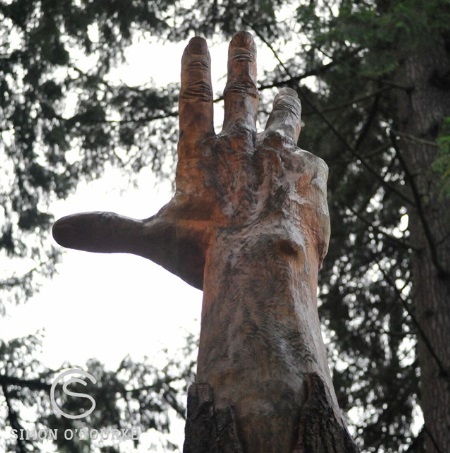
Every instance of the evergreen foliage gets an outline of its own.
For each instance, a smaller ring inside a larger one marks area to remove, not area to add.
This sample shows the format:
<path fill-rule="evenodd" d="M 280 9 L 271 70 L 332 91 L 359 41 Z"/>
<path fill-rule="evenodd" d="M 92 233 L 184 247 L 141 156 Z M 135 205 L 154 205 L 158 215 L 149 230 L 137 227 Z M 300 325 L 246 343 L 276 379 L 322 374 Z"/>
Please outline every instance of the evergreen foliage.
<path fill-rule="evenodd" d="M 450 52 L 450 6 L 446 0 L 363 0 L 359 1 L 199 0 L 188 2 L 171 0 L 141 1 L 12 0 L 0 2 L 0 156 L 1 162 L 0 199 L 0 254 L 15 264 L 0 279 L 3 302 L 12 297 L 20 303 L 32 294 L 41 278 L 53 275 L 58 254 L 49 244 L 48 234 L 52 219 L 48 204 L 73 192 L 80 180 L 100 177 L 107 162 L 134 173 L 148 166 L 163 177 L 163 164 L 174 157 L 177 137 L 176 105 L 178 86 L 127 86 L 109 78 L 109 71 L 123 60 L 126 49 L 136 38 L 158 37 L 162 40 L 183 40 L 195 34 L 226 39 L 239 29 L 250 29 L 281 63 L 261 78 L 262 110 L 266 110 L 264 94 L 279 86 L 288 86 L 298 91 L 303 105 L 304 124 L 299 145 L 322 157 L 330 165 L 329 200 L 332 223 L 331 245 L 320 276 L 320 314 L 328 342 L 335 386 L 341 408 L 348 413 L 350 426 L 364 451 L 423 451 L 424 431 L 420 426 L 420 370 L 416 351 L 417 337 L 423 334 L 415 314 L 411 257 L 418 247 L 410 241 L 408 211 L 414 203 L 406 167 L 398 148 L 398 140 L 433 140 L 439 150 L 431 170 L 440 176 L 443 197 L 449 195 L 449 123 L 443 120 L 435 137 L 411 137 L 399 135 L 396 113 L 399 93 L 409 93 L 414 87 L 404 85 L 397 77 L 399 65 L 430 38 L 443 43 Z M 45 383 L 35 423 L 60 423 L 50 412 L 44 393 L 52 372 L 33 360 L 34 339 L 26 338 L 0 344 L 0 380 L 9 409 L 3 409 L 1 426 L 19 424 L 22 408 L 36 408 L 36 385 L 13 385 L 14 378 Z M 164 385 L 187 376 L 187 366 L 176 375 L 125 360 L 116 374 L 107 372 L 94 360 L 88 366 L 102 381 L 102 393 L 113 389 L 123 397 L 126 382 L 136 381 L 135 389 L 154 377 L 159 394 L 131 392 L 130 398 L 147 411 L 141 423 L 144 428 L 168 429 L 167 406 L 182 414 L 182 401 Z M 135 417 L 135 409 L 122 409 L 120 401 L 104 397 L 103 420 L 91 420 L 97 426 L 117 426 L 124 417 Z M 433 82 L 450 91 L 449 74 L 440 74 Z M 10 451 L 28 451 L 26 446 L 16 444 Z M 82 451 L 80 446 L 67 446 L 68 451 Z M 284 48 L 295 49 L 286 55 Z"/>

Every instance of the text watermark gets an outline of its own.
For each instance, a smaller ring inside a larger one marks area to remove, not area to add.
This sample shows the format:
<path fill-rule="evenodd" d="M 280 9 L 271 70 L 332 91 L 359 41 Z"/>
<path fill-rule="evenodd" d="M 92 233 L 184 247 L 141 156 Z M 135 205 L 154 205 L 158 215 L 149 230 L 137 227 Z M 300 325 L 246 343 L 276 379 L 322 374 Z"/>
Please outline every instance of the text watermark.
<path fill-rule="evenodd" d="M 84 393 L 74 392 L 67 388 L 69 385 L 75 383 L 81 384 L 85 386 L 87 385 L 86 381 L 75 377 L 72 377 L 63 383 L 62 388 L 64 393 L 69 396 L 87 399 L 91 401 L 91 405 L 90 409 L 80 414 L 69 414 L 61 409 L 57 403 L 55 397 L 55 390 L 58 384 L 63 381 L 66 376 L 75 375 L 80 375 L 89 379 L 94 384 L 98 383 L 93 375 L 79 368 L 72 368 L 60 373 L 56 378 L 52 384 L 50 392 L 50 398 L 53 409 L 57 414 L 69 419 L 81 419 L 89 416 L 94 410 L 96 406 L 96 403 L 93 397 Z"/>
<path fill-rule="evenodd" d="M 66 429 L 62 430 L 56 429 L 39 429 L 35 430 L 17 429 L 11 429 L 13 439 L 26 440 L 55 440 L 60 439 L 71 440 L 75 439 L 84 440 L 107 440 L 119 442 L 130 440 L 139 440 L 142 431 L 138 428 L 121 429 L 107 428 L 103 428 L 99 430 L 87 428 L 82 428 L 78 429 Z"/>

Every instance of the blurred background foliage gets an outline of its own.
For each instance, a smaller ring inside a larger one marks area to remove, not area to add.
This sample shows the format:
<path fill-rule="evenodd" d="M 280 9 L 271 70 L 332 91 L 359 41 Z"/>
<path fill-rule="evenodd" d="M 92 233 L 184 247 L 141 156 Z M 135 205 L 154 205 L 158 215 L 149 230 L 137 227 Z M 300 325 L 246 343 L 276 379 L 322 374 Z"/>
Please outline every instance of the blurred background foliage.
<path fill-rule="evenodd" d="M 106 164 L 118 166 L 131 176 L 148 166 L 161 178 L 173 177 L 177 136 L 177 84 L 129 86 L 111 76 L 111 71 L 123 62 L 128 48 L 139 39 L 181 42 L 195 35 L 227 41 L 240 28 L 253 32 L 259 48 L 267 46 L 280 64 L 259 77 L 261 97 L 261 120 L 270 109 L 269 101 L 278 87 L 287 86 L 297 90 L 302 101 L 304 125 L 299 145 L 321 156 L 330 165 L 329 198 L 332 226 L 331 245 L 320 276 L 319 304 L 337 395 L 355 438 L 364 451 L 423 451 L 426 428 L 420 415 L 420 370 L 416 348 L 422 329 L 415 313 L 412 256 L 420 251 L 410 236 L 412 179 L 406 176 L 408 152 L 400 159 L 395 145 L 408 143 L 398 114 L 400 97 L 414 89 L 397 78 L 404 61 L 434 41 L 448 54 L 450 47 L 450 5 L 444 0 L 287 1 L 275 0 L 153 0 L 1 0 L 0 13 L 0 256 L 10 264 L 0 274 L 1 311 L 9 304 L 23 303 L 55 272 L 60 252 L 51 245 L 52 203 L 74 192 L 79 182 L 101 178 Z M 89 419 L 89 427 L 121 427 L 137 423 L 144 430 L 169 431 L 171 410 L 184 417 L 183 383 L 194 372 L 191 358 L 197 339 L 187 339 L 188 352 L 161 369 L 125 358 L 117 372 L 106 371 L 94 358 L 86 366 L 101 382 L 96 388 L 99 411 Z M 0 343 L 0 382 L 2 386 L 0 428 L 23 426 L 25 417 L 37 426 L 60 426 L 68 422 L 52 415 L 48 397 L 49 385 L 57 370 L 49 370 L 33 358 L 39 337 L 28 337 Z M 434 144 L 433 164 L 427 170 L 439 183 L 439 202 L 447 204 L 450 191 L 449 174 L 450 112 L 446 103 L 440 121 L 427 137 L 411 137 Z M 431 81 L 448 97 L 450 73 L 441 72 Z M 90 446 L 70 441 L 55 446 L 61 451 L 90 452 Z M 12 442 L 8 451 L 39 451 L 39 442 Z M 166 451 L 177 448 L 166 443 Z"/>

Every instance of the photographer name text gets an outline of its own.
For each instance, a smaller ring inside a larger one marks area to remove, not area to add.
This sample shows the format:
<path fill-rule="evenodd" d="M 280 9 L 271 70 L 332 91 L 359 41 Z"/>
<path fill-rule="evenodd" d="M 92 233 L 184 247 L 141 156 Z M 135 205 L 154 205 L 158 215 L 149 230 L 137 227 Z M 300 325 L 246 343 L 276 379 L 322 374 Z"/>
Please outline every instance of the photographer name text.
<path fill-rule="evenodd" d="M 75 439 L 84 440 L 110 440 L 114 441 L 135 440 L 139 440 L 142 431 L 138 428 L 121 429 L 107 428 L 98 429 L 83 428 L 78 429 L 67 429 L 63 430 L 55 429 L 39 429 L 35 430 L 17 429 L 10 430 L 14 439 L 25 440 L 55 440 L 60 439 L 71 440 Z"/>

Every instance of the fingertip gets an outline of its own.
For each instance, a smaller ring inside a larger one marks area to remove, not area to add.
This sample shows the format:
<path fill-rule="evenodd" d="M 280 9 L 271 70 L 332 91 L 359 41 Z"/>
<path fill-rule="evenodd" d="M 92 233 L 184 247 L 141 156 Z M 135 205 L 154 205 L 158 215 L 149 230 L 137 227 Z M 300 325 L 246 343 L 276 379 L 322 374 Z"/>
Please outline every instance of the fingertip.
<path fill-rule="evenodd" d="M 54 239 L 59 245 L 63 246 L 67 246 L 70 242 L 70 238 L 74 236 L 75 230 L 72 226 L 65 221 L 65 217 L 61 219 L 57 220 L 54 224 L 52 228 L 52 235 Z"/>
<path fill-rule="evenodd" d="M 89 214 L 75 214 L 66 216 L 59 219 L 55 222 L 52 228 L 52 235 L 56 242 L 60 245 L 67 248 L 77 249 L 82 248 L 83 238 L 86 236 L 86 232 L 89 231 L 87 219 L 89 221 Z"/>
<path fill-rule="evenodd" d="M 256 45 L 253 38 L 252 34 L 246 31 L 238 31 L 233 37 L 230 43 L 230 47 L 243 47 L 253 51 L 256 52 Z"/>
<path fill-rule="evenodd" d="M 273 103 L 274 109 L 285 109 L 289 111 L 295 115 L 300 117 L 301 113 L 301 104 L 300 100 L 296 91 L 288 87 L 282 87 L 279 91 L 275 97 Z"/>
<path fill-rule="evenodd" d="M 301 131 L 301 103 L 296 91 L 287 87 L 282 87 L 279 91 L 274 100 L 273 105 L 273 109 L 266 124 L 266 131 L 270 134 L 275 132 L 275 133 L 296 143 Z"/>
<path fill-rule="evenodd" d="M 203 37 L 199 37 L 197 36 L 192 38 L 191 38 L 186 48 L 186 51 L 191 54 L 204 54 L 208 52 L 208 49 L 207 42 Z"/>
<path fill-rule="evenodd" d="M 298 99 L 299 98 L 298 94 L 294 89 L 287 87 L 283 87 L 279 89 L 278 93 L 275 98 L 275 101 L 278 96 L 290 96 Z"/>

